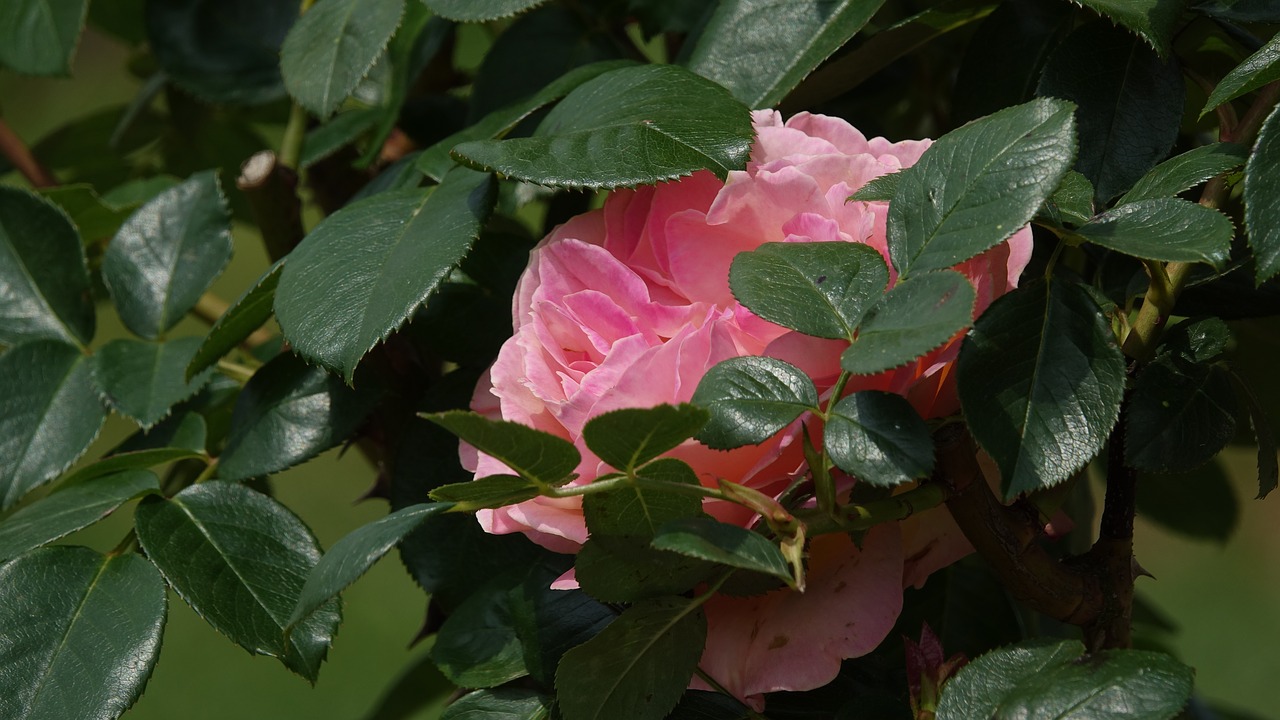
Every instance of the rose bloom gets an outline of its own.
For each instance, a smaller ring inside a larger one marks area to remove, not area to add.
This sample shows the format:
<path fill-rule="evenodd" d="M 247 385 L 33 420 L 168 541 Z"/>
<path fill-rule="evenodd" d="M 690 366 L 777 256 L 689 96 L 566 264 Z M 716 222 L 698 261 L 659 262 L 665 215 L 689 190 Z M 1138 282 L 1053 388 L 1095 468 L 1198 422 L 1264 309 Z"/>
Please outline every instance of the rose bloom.
<path fill-rule="evenodd" d="M 865 136 L 841 119 L 802 113 L 783 123 L 777 111 L 754 112 L 756 138 L 746 170 L 731 172 L 724 183 L 705 170 L 677 182 L 611 193 L 604 206 L 557 227 L 534 251 L 514 297 L 514 332 L 474 396 L 474 410 L 570 439 L 583 455 L 576 483 L 586 483 L 613 470 L 591 453 L 581 438 L 586 421 L 607 411 L 689 401 L 705 372 L 723 359 L 763 354 L 789 361 L 810 374 L 821 392 L 831 389 L 840 371 L 838 358 L 848 342 L 807 337 L 759 318 L 735 301 L 727 281 L 733 256 L 768 242 L 860 242 L 876 248 L 887 260 L 886 203 L 846 202 L 849 195 L 874 178 L 916 163 L 931 141 L 890 142 Z M 902 590 L 971 551 L 944 507 L 902 521 L 875 527 L 858 548 L 846 534 L 823 535 L 810 542 L 806 593 L 782 589 L 749 598 L 718 596 L 705 603 L 709 637 L 699 666 L 741 699 L 760 708 L 766 691 L 815 689 L 835 679 L 841 660 L 872 651 L 891 629 L 902 606 Z M 776 496 L 803 470 L 797 423 L 765 443 L 721 453 L 689 441 L 670 454 L 689 463 L 708 487 L 722 477 Z M 959 337 L 906 367 L 850 381 L 849 391 L 877 389 L 903 394 L 927 420 L 959 411 L 952 364 L 959 350 Z M 495 534 L 519 532 L 551 550 L 573 554 L 588 537 L 579 499 L 540 498 L 478 514 L 484 529 Z M 1014 286 L 1031 253 L 1031 232 L 1025 227 L 1006 242 L 957 267 L 977 289 L 975 315 Z M 464 445 L 463 463 L 479 477 L 510 472 L 503 464 Z M 755 517 L 739 506 L 708 500 L 704 509 L 722 521 L 748 525 Z M 571 576 L 556 585 L 573 587 Z"/>

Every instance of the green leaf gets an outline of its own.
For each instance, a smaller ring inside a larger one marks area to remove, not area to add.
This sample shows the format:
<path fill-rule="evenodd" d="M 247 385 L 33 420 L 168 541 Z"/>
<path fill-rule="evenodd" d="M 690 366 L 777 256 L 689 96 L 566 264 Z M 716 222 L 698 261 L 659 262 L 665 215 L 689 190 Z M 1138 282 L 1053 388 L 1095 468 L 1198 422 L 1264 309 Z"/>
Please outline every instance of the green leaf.
<path fill-rule="evenodd" d="M 435 143 L 423 151 L 416 164 L 417 169 L 428 177 L 438 182 L 455 163 L 449 152 L 455 147 L 465 142 L 500 138 L 533 113 L 562 98 L 581 84 L 610 71 L 633 65 L 631 60 L 606 60 L 575 68 L 548 84 L 529 98 L 493 111 L 477 122 Z"/>
<path fill-rule="evenodd" d="M 1143 518 L 1179 534 L 1199 540 L 1211 540 L 1226 544 L 1237 524 L 1241 512 L 1230 478 L 1220 462 L 1207 464 L 1192 472 L 1183 472 L 1181 468 L 1174 474 L 1145 474 L 1141 476 L 1136 501 L 1138 512 Z"/>
<path fill-rule="evenodd" d="M 182 598 L 211 625 L 250 652 L 278 657 L 290 670 L 314 682 L 341 618 L 337 601 L 316 612 L 290 633 L 287 648 L 284 631 L 307 578 L 321 557 L 317 543 L 306 526 L 286 508 L 270 498 L 237 483 L 215 482 L 191 486 L 170 499 L 146 498 L 136 510 L 136 532 L 143 549 Z"/>
<path fill-rule="evenodd" d="M 280 69 L 286 89 L 299 104 L 321 118 L 326 117 L 339 107 L 379 57 L 399 24 L 404 10 L 404 0 L 319 0 L 290 29 L 280 50 Z"/>
<path fill-rule="evenodd" d="M 626 610 L 600 634 L 565 654 L 557 671 L 556 688 L 564 720 L 608 720 L 624 717 L 634 720 L 661 720 L 676 704 L 683 693 L 702 653 L 706 637 L 706 621 L 697 602 L 682 598 L 641 601 Z"/>
<path fill-rule="evenodd" d="M 219 459 L 218 477 L 228 480 L 239 480 L 280 471 L 309 459 L 347 439 L 363 422 L 380 395 L 374 387 L 352 389 L 322 368 L 310 366 L 293 354 L 283 354 L 273 359 L 255 373 L 236 400 L 226 447 Z"/>
<path fill-rule="evenodd" d="M 449 508 L 448 504 L 434 503 L 415 505 L 398 510 L 376 521 L 363 526 L 343 537 L 324 554 L 308 576 L 287 623 L 291 629 L 323 606 L 357 580 L 393 547 L 428 518 Z"/>
<path fill-rule="evenodd" d="M 0 4 L 0 64 L 20 73 L 35 75 L 70 76 L 71 64 L 86 17 L 89 0 L 11 0 Z"/>
<path fill-rule="evenodd" d="M 165 585 L 153 565 L 135 553 L 107 557 L 84 547 L 52 547 L 39 550 L 0 566 L 0 630 L 6 641 L 0 648 L 0 716 L 25 720 L 65 720 L 69 718 L 117 718 L 139 698 L 158 657 L 167 611 Z"/>
<path fill-rule="evenodd" d="M 1220 269 L 1227 263 L 1234 231 L 1231 221 L 1220 212 L 1179 198 L 1165 198 L 1136 201 L 1118 206 L 1096 217 L 1078 228 L 1076 234 L 1093 243 L 1131 256 L 1153 260 L 1191 263 L 1203 262 Z"/>
<path fill-rule="evenodd" d="M 42 189 L 40 192 L 43 196 L 60 207 L 72 221 L 85 244 L 112 237 L 137 206 L 129 206 L 119 207 L 108 203 L 95 191 L 92 185 L 82 183 Z"/>
<path fill-rule="evenodd" d="M 651 538 L 639 536 L 592 535 L 580 549 L 575 559 L 575 575 L 582 589 L 593 597 L 604 602 L 628 602 L 684 593 L 706 579 L 715 568 L 713 564 L 697 559 L 653 548 L 649 544 Z"/>
<path fill-rule="evenodd" d="M 463 696 L 449 706 L 440 717 L 440 720 L 548 720 L 551 716 L 553 703 L 551 698 L 534 690 L 513 687 L 479 690 Z"/>
<path fill-rule="evenodd" d="M 1280 272 L 1280 109 L 1273 109 L 1263 124 L 1256 144 L 1246 166 L 1243 199 L 1245 206 L 1244 219 L 1249 245 L 1256 261 L 1256 281 L 1259 286 Z"/>
<path fill-rule="evenodd" d="M 847 199 L 851 201 L 880 202 L 890 202 L 896 193 L 903 175 L 901 171 L 896 171 L 875 178 L 865 184 Z"/>
<path fill-rule="evenodd" d="M 1277 443 L 1267 412 L 1263 407 L 1257 395 L 1250 384 L 1234 370 L 1227 370 L 1246 404 L 1257 444 L 1258 456 L 1257 460 L 1259 487 L 1257 499 L 1263 499 L 1280 484 L 1280 458 L 1278 458 Z"/>
<path fill-rule="evenodd" d="M 1164 653 L 1130 650 L 1111 650 L 1083 656 L 1083 646 L 1073 639 L 1056 642 L 1036 640 L 990 652 L 965 666 L 944 688 L 937 714 L 938 720 L 967 720 L 980 717 L 996 719 L 1034 717 L 1049 720 L 1072 718 L 1123 718 L 1127 720 L 1170 720 L 1183 708 L 1191 694 L 1194 672 Z"/>
<path fill-rule="evenodd" d="M 689 69 L 728 88 L 733 95 L 752 108 L 765 108 L 777 105 L 800 81 L 862 29 L 883 4 L 885 0 L 844 0 L 798 3 L 781 0 L 728 0 L 718 4 L 688 59 Z"/>
<path fill-rule="evenodd" d="M 859 480 L 878 486 L 893 486 L 928 476 L 934 466 L 934 448 L 929 428 L 905 398 L 893 393 L 869 390 L 854 393 L 841 399 L 836 405 L 824 429 L 824 446 L 837 466 Z"/>
<path fill-rule="evenodd" d="M 672 65 L 646 65 L 613 70 L 580 85 L 550 112 L 533 137 L 496 141 L 479 141 L 460 144 L 452 153 L 462 162 L 516 179 L 550 186 L 574 188 L 616 188 L 676 179 L 707 168 L 721 177 L 745 166 L 753 136 L 748 109 L 717 84 Z"/>
<path fill-rule="evenodd" d="M 1010 237 L 1031 219 L 1044 200 L 1056 189 L 1070 166 L 1075 150 L 1074 123 L 1071 104 L 1053 100 L 1039 99 L 969 123 L 937 140 L 908 171 L 904 172 L 889 208 L 887 224 L 889 253 L 900 279 L 932 270 L 947 268 L 977 255 Z M 1019 178 L 1011 187 L 1009 177 Z"/>
<path fill-rule="evenodd" d="M 1206 363 L 1214 360 L 1227 351 L 1232 339 L 1230 328 L 1222 319 L 1215 317 L 1208 317 L 1199 319 L 1187 320 L 1167 328 L 1162 336 L 1158 352 L 1163 354 L 1167 353 L 1177 359 L 1193 363 Z"/>
<path fill-rule="evenodd" d="M 0 509 L 11 507 L 26 493 L 63 472 L 88 448 L 104 422 L 106 414 L 92 377 L 91 361 L 74 348 L 58 341 L 40 340 L 15 347 L 0 356 Z"/>
<path fill-rule="evenodd" d="M 352 143 L 378 123 L 381 110 L 376 108 L 363 108 L 341 112 L 323 124 L 309 131 L 304 139 L 298 165 L 304 169 L 332 155 L 345 146 Z"/>
<path fill-rule="evenodd" d="M 459 687 L 478 688 L 494 687 L 527 674 L 520 640 L 512 623 L 510 585 L 496 580 L 470 596 L 448 617 L 440 628 L 430 654 L 443 674 Z"/>
<path fill-rule="evenodd" d="M 1162 56 L 1169 55 L 1170 45 L 1184 5 L 1184 0 L 1078 0 L 1081 4 L 1134 32 Z"/>
<path fill-rule="evenodd" d="M 623 409 L 597 415 L 585 424 L 582 435 L 587 445 L 599 458 L 620 471 L 629 472 L 678 446 L 695 435 L 706 423 L 709 417 L 705 410 L 690 404 L 683 403 L 677 406 L 665 404 L 652 408 Z"/>
<path fill-rule="evenodd" d="M 297 352 L 339 372 L 350 382 L 360 359 L 399 326 L 428 299 L 469 250 L 495 203 L 495 184 L 491 176 L 460 168 L 452 171 L 434 191 L 410 190 L 383 193 L 343 208 L 318 225 L 289 256 L 276 290 L 275 309 L 283 334 Z M 348 252 L 353 246 L 362 248 L 358 255 Z"/>
<path fill-rule="evenodd" d="M 230 215 L 215 172 L 205 171 L 162 193 L 144 205 L 129 218 L 109 244 L 103 258 L 102 274 L 123 322 L 135 334 L 148 338 L 158 337 L 179 322 L 224 268 L 231 257 Z"/>
<path fill-rule="evenodd" d="M 1280 36 L 1274 36 L 1268 42 L 1233 69 L 1214 87 L 1204 107 L 1200 112 L 1201 117 L 1225 103 L 1251 92 L 1280 78 Z"/>
<path fill-rule="evenodd" d="M 77 470 L 67 476 L 63 482 L 63 487 L 85 483 L 121 472 L 142 470 L 180 460 L 191 459 L 208 459 L 204 452 L 182 447 L 163 447 L 124 452 L 108 456 Z"/>
<path fill-rule="evenodd" d="M 440 16 L 460 22 L 485 22 L 509 17 L 526 11 L 542 4 L 546 0 L 423 0 L 427 7 Z"/>
<path fill-rule="evenodd" d="M 971 432 L 1000 468 L 1006 498 L 1063 482 L 1101 450 L 1117 420 L 1125 384 L 1125 361 L 1115 338 L 1094 300 L 1076 284 L 1060 281 L 1030 283 L 996 300 L 975 324 L 962 346 L 957 364 L 959 398 Z"/>
<path fill-rule="evenodd" d="M 109 404 L 118 412 L 137 421 L 144 428 L 149 428 L 167 416 L 174 405 L 196 393 L 212 377 L 211 369 L 198 374 L 190 381 L 186 380 L 186 369 L 201 344 L 201 338 L 184 337 L 164 342 L 152 342 L 130 339 L 113 340 L 100 348 L 93 358 L 95 378 Z"/>
<path fill-rule="evenodd" d="M 581 461 L 581 456 L 571 442 L 515 422 L 490 420 L 475 413 L 464 411 L 450 411 L 424 416 L 453 433 L 482 452 L 502 462 L 528 481 L 553 485 L 560 484 L 571 475 Z"/>
<path fill-rule="evenodd" d="M 926 273 L 898 283 L 872 307 L 863 320 L 856 339 L 840 356 L 843 369 L 856 374 L 873 374 L 901 366 L 943 345 L 973 322 L 975 290 L 966 277 L 958 272 L 947 270 Z"/>
<path fill-rule="evenodd" d="M 226 312 L 212 326 L 186 368 L 185 377 L 190 379 L 213 365 L 249 337 L 272 316 L 275 292 L 282 269 L 284 258 L 272 265 L 258 281 L 228 308 Z"/>
<path fill-rule="evenodd" d="M 781 579 L 791 585 L 794 581 L 789 564 L 775 543 L 758 534 L 744 528 L 719 522 L 710 518 L 688 518 L 666 523 L 651 542 L 654 548 L 732 567 L 770 575 Z"/>
<path fill-rule="evenodd" d="M 524 662 L 531 678 L 540 685 L 549 688 L 554 685 L 556 669 L 565 652 L 596 635 L 617 617 L 617 611 L 597 601 L 579 589 L 568 590 L 552 589 L 551 584 L 563 574 L 568 564 L 560 557 L 551 563 L 545 563 L 527 573 L 522 583 L 511 589 L 511 619 L 522 645 Z"/>
<path fill-rule="evenodd" d="M 529 479 L 515 475 L 493 475 L 466 482 L 444 485 L 431 491 L 430 496 L 433 500 L 451 503 L 456 510 L 462 512 L 470 512 L 481 509 L 494 508 L 517 504 L 536 497 L 540 494 L 540 486 Z"/>
<path fill-rule="evenodd" d="M 1164 61 L 1141 41 L 1103 20 L 1077 28 L 1054 52 L 1041 75 L 1037 95 L 1073 101 L 1077 106 L 1076 115 L 1080 148 L 1074 167 L 1093 183 L 1099 200 L 1105 202 L 1125 191 L 1167 155 L 1177 137 L 1183 108 L 1184 83 L 1176 61 Z"/>
<path fill-rule="evenodd" d="M 1059 186 L 1042 207 L 1038 217 L 1047 219 L 1054 224 L 1060 226 L 1068 223 L 1077 226 L 1087 223 L 1094 214 L 1094 188 L 1088 179 L 1078 172 L 1072 170 L 1067 172 Z"/>
<path fill-rule="evenodd" d="M 1126 416 L 1125 435 L 1125 460 L 1128 465 L 1149 472 L 1181 472 L 1193 469 L 1207 462 L 1225 447 L 1234 435 L 1240 410 L 1227 372 L 1218 366 L 1173 361 L 1169 358 L 1159 358 L 1146 366 L 1138 375 Z"/>
<path fill-rule="evenodd" d="M 687 463 L 673 458 L 660 458 L 640 468 L 637 472 L 638 477 L 654 483 L 634 482 L 611 491 L 587 494 L 583 499 L 583 513 L 591 535 L 627 536 L 651 538 L 663 524 L 676 520 L 702 515 L 702 500 L 693 494 L 665 488 L 655 483 L 698 485 L 698 477 Z"/>
<path fill-rule="evenodd" d="M 64 487 L 40 500 L 19 510 L 0 522 L 0 563 L 64 537 L 105 517 L 126 501 L 147 493 L 160 491 L 155 474 L 142 470 L 120 472 L 98 479 L 93 482 Z"/>
<path fill-rule="evenodd" d="M 1159 164 L 1138 181 L 1116 204 L 1117 206 L 1137 201 L 1171 197 L 1200 184 L 1216 176 L 1240 167 L 1247 159 L 1247 149 L 1233 143 L 1214 143 L 1190 150 Z"/>
<path fill-rule="evenodd" d="M 0 185 L 0 345 L 17 345 L 25 341 L 43 338 L 58 339 L 77 344 L 87 344 L 94 335 L 95 318 L 85 257 L 80 238 L 65 214 L 52 204 L 26 191 Z"/>
<path fill-rule="evenodd" d="M 713 449 L 727 449 L 764 442 L 808 411 L 817 409 L 819 398 L 812 381 L 801 370 L 783 361 L 764 357 L 743 357 L 728 359 L 712 367 L 700 381 L 690 402 L 708 409 L 711 417 L 696 438 Z"/>
<path fill-rule="evenodd" d="M 300 3 L 296 0 L 167 0 L 145 3 L 147 35 L 153 53 L 161 68 L 182 88 L 206 101 L 218 103 L 261 104 L 284 97 L 285 91 L 280 74 L 280 47 L 286 35 L 298 17 Z"/>
<path fill-rule="evenodd" d="M 767 320 L 811 336 L 853 340 L 855 329 L 873 303 L 879 300 L 889 282 L 888 269 L 878 251 L 870 246 L 858 243 L 817 242 L 813 243 L 765 243 L 755 250 L 738 254 L 731 264 L 729 282 L 735 298 L 753 312 Z"/>
<path fill-rule="evenodd" d="M 385 52 L 371 70 L 371 75 L 365 86 L 374 88 L 369 100 L 379 104 L 379 119 L 363 154 L 354 164 L 360 168 L 366 168 L 376 161 L 383 146 L 397 125 L 412 83 L 425 69 L 427 64 L 437 55 L 448 40 L 453 37 L 453 23 L 431 15 L 424 5 L 417 2 L 408 2 L 403 17 Z M 374 75 L 380 78 L 375 82 L 371 82 Z"/>

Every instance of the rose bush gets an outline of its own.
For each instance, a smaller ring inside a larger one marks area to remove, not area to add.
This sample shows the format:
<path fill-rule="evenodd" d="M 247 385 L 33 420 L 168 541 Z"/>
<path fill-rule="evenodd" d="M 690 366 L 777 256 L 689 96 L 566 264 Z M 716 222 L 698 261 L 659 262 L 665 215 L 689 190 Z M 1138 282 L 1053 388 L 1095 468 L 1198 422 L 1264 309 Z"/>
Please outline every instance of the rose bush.
<path fill-rule="evenodd" d="M 581 441 L 585 421 L 609 410 L 689 401 L 705 372 L 721 360 L 763 354 L 786 360 L 806 371 L 828 393 L 839 374 L 839 354 L 848 343 L 805 336 L 759 318 L 735 301 L 727 280 L 733 256 L 768 242 L 854 242 L 868 244 L 886 257 L 886 203 L 848 202 L 847 197 L 872 179 L 914 164 L 931 143 L 867 138 L 843 120 L 802 113 L 784 123 L 776 111 L 755 112 L 756 139 L 746 171 L 732 172 L 724 183 L 706 171 L 673 183 L 614 192 L 600 209 L 576 217 L 553 231 L 533 252 L 513 302 L 514 332 L 474 396 L 474 409 L 495 418 L 518 422 L 572 440 L 583 456 L 576 483 L 586 483 L 610 471 Z M 810 543 L 807 592 L 778 590 L 752 598 L 715 597 L 706 606 L 709 636 L 700 667 L 738 696 L 757 703 L 762 692 L 817 688 L 835 677 L 841 659 L 862 655 L 877 646 L 893 625 L 902 604 L 902 586 L 921 584 L 930 573 L 970 551 L 943 508 L 868 532 L 859 548 L 844 534 L 821 536 Z M 723 477 L 773 496 L 803 472 L 798 422 L 766 443 L 721 453 L 689 441 L 671 454 L 689 463 L 707 485 Z M 847 391 L 878 389 L 903 394 L 926 419 L 958 411 L 951 367 L 960 347 L 958 337 L 907 366 L 875 376 L 852 378 Z M 551 550 L 572 553 L 588 538 L 579 498 L 539 498 L 478 514 L 483 527 L 491 533 L 520 532 Z M 1031 232 L 1024 227 L 1006 242 L 957 267 L 977 289 L 975 316 L 1016 283 L 1031 254 Z M 508 472 L 500 462 L 464 447 L 464 464 L 479 477 Z M 705 509 L 722 521 L 746 524 L 753 518 L 741 507 L 708 500 Z"/>

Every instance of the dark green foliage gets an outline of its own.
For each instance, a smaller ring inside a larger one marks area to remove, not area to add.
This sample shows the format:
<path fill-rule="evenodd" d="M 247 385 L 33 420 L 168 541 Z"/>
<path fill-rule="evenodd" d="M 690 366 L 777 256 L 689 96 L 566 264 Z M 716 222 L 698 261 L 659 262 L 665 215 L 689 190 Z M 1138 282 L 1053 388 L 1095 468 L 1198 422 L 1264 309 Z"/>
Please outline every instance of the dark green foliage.
<path fill-rule="evenodd" d="M 125 470 L 74 485 L 64 486 L 58 491 L 17 511 L 0 522 L 0 563 L 21 555 L 29 550 L 45 545 L 101 519 L 130 499 L 160 490 L 154 474 L 145 470 Z"/>
<path fill-rule="evenodd" d="M 807 411 L 817 409 L 819 398 L 811 380 L 795 367 L 780 360 L 747 357 L 727 360 L 713 367 L 705 374 L 693 396 L 692 402 L 710 411 L 710 420 L 698 435 L 698 439 L 712 448 L 725 449 L 763 442 L 791 423 Z"/>
<path fill-rule="evenodd" d="M 880 486 L 897 485 L 927 476 L 933 468 L 933 444 L 928 427 L 904 397 L 896 394 L 870 390 L 855 393 L 840 400 L 834 407 L 825 428 L 823 442 L 835 465 L 861 481 Z"/>

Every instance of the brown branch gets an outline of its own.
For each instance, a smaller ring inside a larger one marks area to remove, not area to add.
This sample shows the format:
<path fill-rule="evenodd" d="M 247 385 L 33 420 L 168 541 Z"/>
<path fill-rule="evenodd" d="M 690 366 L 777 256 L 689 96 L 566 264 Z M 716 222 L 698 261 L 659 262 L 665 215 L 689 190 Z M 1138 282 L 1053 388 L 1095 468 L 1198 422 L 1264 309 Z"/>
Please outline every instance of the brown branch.
<path fill-rule="evenodd" d="M 1085 557 L 1102 584 L 1101 608 L 1098 618 L 1083 627 L 1085 642 L 1090 651 L 1131 647 L 1131 621 L 1136 571 L 1133 550 L 1133 533 L 1136 508 L 1137 472 L 1125 462 L 1125 432 L 1128 398 L 1127 393 L 1120 417 L 1109 439 L 1106 492 L 1098 539 Z"/>
<path fill-rule="evenodd" d="M 305 234 L 301 219 L 301 203 L 296 192 L 298 183 L 297 176 L 293 171 L 279 162 L 273 152 L 265 150 L 253 155 L 244 163 L 236 184 L 248 199 L 251 210 L 258 225 L 269 256 L 273 262 L 285 256 L 301 241 Z"/>
<path fill-rule="evenodd" d="M 1007 507 L 1000 503 L 990 489 L 977 462 L 976 449 L 966 429 L 960 425 L 950 425 L 936 435 L 938 466 L 935 479 L 953 491 L 946 504 L 957 523 L 975 549 L 991 566 L 1007 590 L 1030 608 L 1063 622 L 1083 626 L 1095 622 L 1101 610 L 1101 584 L 1086 569 L 1057 561 L 1037 542 L 1043 533 L 1038 511 L 1026 504 Z"/>
<path fill-rule="evenodd" d="M 49 188 L 58 186 L 59 182 L 53 174 L 39 162 L 26 145 L 0 117 L 0 152 L 35 188 Z"/>

